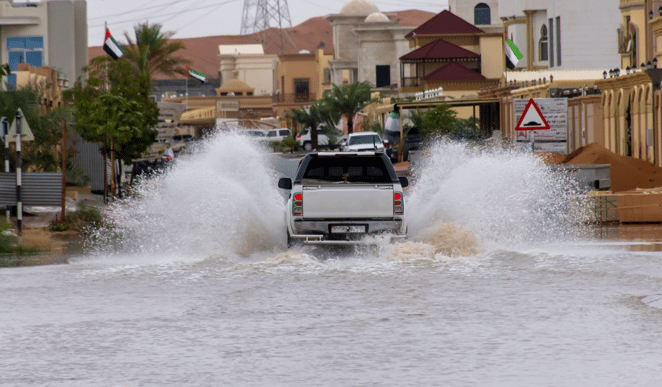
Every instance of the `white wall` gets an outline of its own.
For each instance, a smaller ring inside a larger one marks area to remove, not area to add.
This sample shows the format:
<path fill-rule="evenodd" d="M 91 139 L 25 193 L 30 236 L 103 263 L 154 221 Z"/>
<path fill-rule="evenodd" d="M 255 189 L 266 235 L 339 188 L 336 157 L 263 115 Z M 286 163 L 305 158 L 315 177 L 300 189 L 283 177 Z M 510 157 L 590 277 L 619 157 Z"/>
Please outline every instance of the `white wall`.
<path fill-rule="evenodd" d="M 551 48 L 553 39 L 555 69 L 564 70 L 572 69 L 609 68 L 618 67 L 620 63 L 617 47 L 616 30 L 620 24 L 620 17 L 619 0 L 499 0 L 499 13 L 500 17 L 524 16 L 524 10 L 535 10 L 542 11 L 534 14 L 534 49 L 536 53 L 534 60 L 534 65 L 545 65 L 537 61 L 538 43 L 543 12 L 546 19 L 560 17 L 561 25 L 561 66 L 557 66 L 557 45 L 556 38 L 557 30 L 555 20 L 553 28 L 548 27 Z M 517 39 L 515 42 L 525 56 L 524 63 L 526 58 L 526 39 Z"/>

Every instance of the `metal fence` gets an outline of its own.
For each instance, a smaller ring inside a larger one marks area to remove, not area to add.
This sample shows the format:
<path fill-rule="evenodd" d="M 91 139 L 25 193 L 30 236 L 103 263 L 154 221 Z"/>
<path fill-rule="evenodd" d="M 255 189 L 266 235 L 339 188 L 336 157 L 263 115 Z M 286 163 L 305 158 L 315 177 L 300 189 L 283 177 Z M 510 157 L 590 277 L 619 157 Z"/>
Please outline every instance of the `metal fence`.
<path fill-rule="evenodd" d="M 24 172 L 22 175 L 22 188 L 21 190 L 22 202 L 24 206 L 55 206 L 60 207 L 62 198 L 62 174 L 59 172 Z M 0 206 L 16 205 L 16 174 L 13 172 L 0 172 Z"/>
<path fill-rule="evenodd" d="M 100 149 L 101 143 L 93 143 L 82 140 L 79 135 L 72 130 L 70 136 L 69 147 L 72 147 L 76 149 L 76 156 L 70 160 L 73 164 L 79 166 L 91 179 L 90 185 L 92 191 L 104 192 L 104 178 L 103 174 L 104 170 L 104 159 L 99 149 Z"/>

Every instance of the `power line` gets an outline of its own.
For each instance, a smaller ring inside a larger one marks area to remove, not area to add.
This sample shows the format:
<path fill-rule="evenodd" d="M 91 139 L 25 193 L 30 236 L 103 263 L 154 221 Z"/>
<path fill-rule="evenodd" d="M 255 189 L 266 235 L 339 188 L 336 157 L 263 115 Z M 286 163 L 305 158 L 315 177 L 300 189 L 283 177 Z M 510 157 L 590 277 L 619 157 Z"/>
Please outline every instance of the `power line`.
<path fill-rule="evenodd" d="M 147 18 L 154 19 L 176 15 L 174 16 L 180 15 L 185 13 L 196 12 L 205 9 L 227 4 L 239 0 L 230 0 L 223 2 L 219 3 L 205 6 L 201 7 L 197 7 L 193 9 L 184 10 L 158 15 L 151 15 L 147 17 L 142 17 L 110 22 L 106 23 L 109 25 L 115 25 L 132 22 L 144 20 Z M 105 24 L 94 24 L 89 27 L 99 27 Z"/>
<path fill-rule="evenodd" d="M 173 2 L 165 4 L 149 7 L 136 8 L 129 11 L 122 12 L 120 13 L 107 15 L 91 18 L 88 19 L 91 21 L 101 19 L 106 19 L 124 15 L 128 14 L 132 14 L 137 12 L 158 8 L 164 8 L 169 6 L 181 2 L 179 1 L 173 1 Z"/>

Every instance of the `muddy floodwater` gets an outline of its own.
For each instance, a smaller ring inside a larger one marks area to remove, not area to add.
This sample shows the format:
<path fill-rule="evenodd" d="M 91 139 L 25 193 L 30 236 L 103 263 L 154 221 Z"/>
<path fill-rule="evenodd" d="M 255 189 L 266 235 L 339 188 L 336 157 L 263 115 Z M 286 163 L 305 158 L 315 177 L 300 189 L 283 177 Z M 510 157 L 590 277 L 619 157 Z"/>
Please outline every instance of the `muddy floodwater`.
<path fill-rule="evenodd" d="M 283 219 L 285 193 L 277 190 L 275 163 L 243 138 L 231 136 L 208 140 L 201 152 L 180 161 L 168 175 L 144 188 L 139 197 L 109 208 L 108 214 L 118 226 L 98 233 L 66 264 L 0 269 L 0 386 L 592 386 L 654 386 L 662 384 L 662 229 L 659 225 L 589 226 L 578 223 L 559 201 L 575 189 L 527 154 L 488 151 L 447 143 L 436 146 L 428 162 L 417 172 L 415 185 L 406 193 L 410 240 L 401 244 L 376 243 L 355 249 L 286 248 Z"/>

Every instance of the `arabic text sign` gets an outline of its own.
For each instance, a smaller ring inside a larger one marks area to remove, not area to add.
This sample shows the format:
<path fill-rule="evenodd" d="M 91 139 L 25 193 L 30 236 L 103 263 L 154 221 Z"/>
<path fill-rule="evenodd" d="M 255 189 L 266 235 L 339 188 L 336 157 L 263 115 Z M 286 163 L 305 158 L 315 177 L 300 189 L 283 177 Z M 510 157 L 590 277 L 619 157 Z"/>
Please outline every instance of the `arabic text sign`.
<path fill-rule="evenodd" d="M 535 141 L 567 141 L 567 99 L 563 98 L 533 98 L 536 104 L 545 118 L 550 127 L 550 130 L 535 130 Z M 528 99 L 516 99 L 513 101 L 515 122 L 519 122 L 522 114 L 528 102 Z M 529 135 L 528 131 L 522 131 L 517 133 L 517 141 L 529 141 Z"/>

